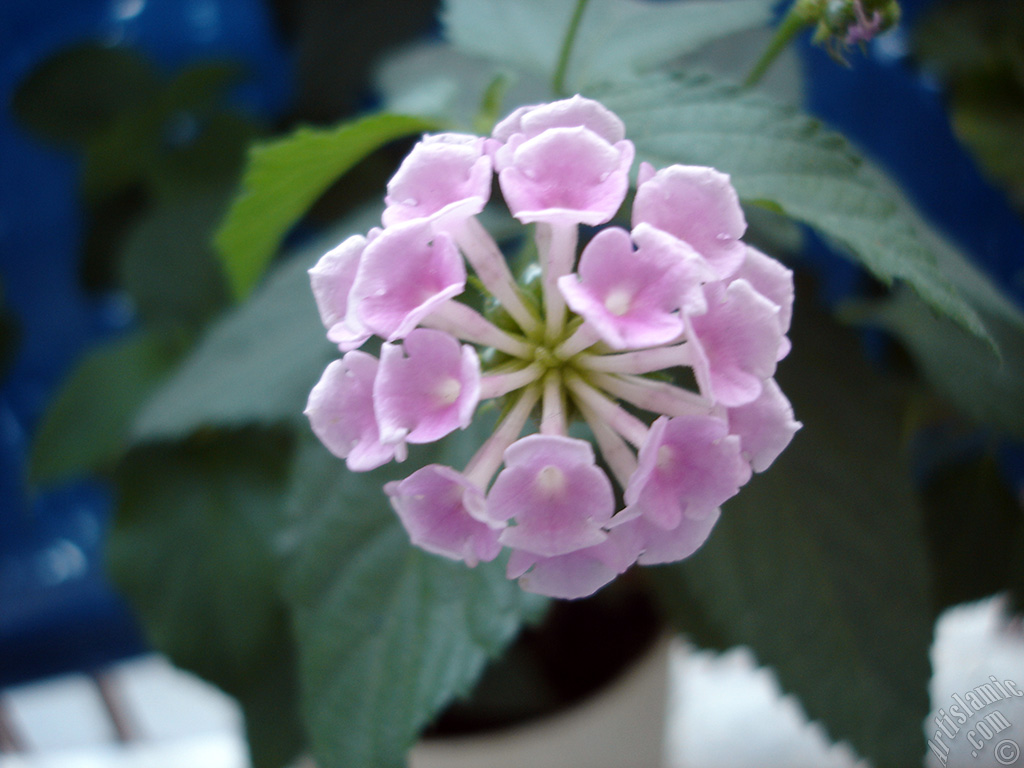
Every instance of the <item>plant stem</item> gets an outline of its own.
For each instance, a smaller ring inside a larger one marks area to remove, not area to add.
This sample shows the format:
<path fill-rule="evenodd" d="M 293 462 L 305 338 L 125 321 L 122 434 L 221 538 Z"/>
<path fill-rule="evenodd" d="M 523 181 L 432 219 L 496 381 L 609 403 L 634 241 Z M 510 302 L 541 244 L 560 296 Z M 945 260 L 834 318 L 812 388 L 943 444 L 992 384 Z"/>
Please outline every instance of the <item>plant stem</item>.
<path fill-rule="evenodd" d="M 750 72 L 744 82 L 744 86 L 751 87 L 759 82 L 778 56 L 782 52 L 798 33 L 802 31 L 809 23 L 797 0 L 790 8 L 778 27 L 764 52 Z"/>
<path fill-rule="evenodd" d="M 576 5 L 564 38 L 552 83 L 553 90 L 556 95 L 562 97 L 570 95 L 565 92 L 565 80 L 571 53 L 582 17 L 589 0 L 577 0 Z"/>

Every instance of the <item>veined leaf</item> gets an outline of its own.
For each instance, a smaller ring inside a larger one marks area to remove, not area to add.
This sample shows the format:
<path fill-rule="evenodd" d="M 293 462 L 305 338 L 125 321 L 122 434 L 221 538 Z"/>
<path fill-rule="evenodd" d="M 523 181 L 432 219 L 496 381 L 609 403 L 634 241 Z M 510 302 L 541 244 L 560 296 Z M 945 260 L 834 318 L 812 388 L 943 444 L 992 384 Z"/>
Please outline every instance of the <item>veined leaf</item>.
<path fill-rule="evenodd" d="M 466 694 L 482 672 L 485 662 L 512 640 L 524 621 L 536 617 L 547 601 L 521 591 L 517 584 L 506 579 L 502 562 L 482 563 L 474 568 L 414 549 L 381 489 L 385 481 L 402 478 L 430 460 L 462 465 L 474 441 L 482 440 L 479 427 L 454 435 L 462 459 L 436 454 L 436 446 L 425 447 L 407 462 L 366 473 L 353 473 L 313 440 L 299 455 L 290 506 L 295 519 L 286 539 L 288 549 L 285 593 L 293 611 L 298 642 L 305 716 L 315 757 L 320 768 L 384 768 L 403 766 L 405 753 L 428 722 L 454 697 Z"/>
<path fill-rule="evenodd" d="M 245 714 L 253 764 L 259 768 L 279 768 L 292 762 L 305 743 L 297 706 L 295 652 L 284 604 L 278 594 L 279 566 L 273 546 L 281 524 L 281 504 L 293 442 L 286 432 L 251 431 L 210 436 L 184 443 L 143 446 L 132 451 L 118 468 L 118 510 L 108 547 L 108 566 L 117 585 L 128 596 L 143 622 L 146 636 L 156 649 L 168 655 L 175 664 L 193 671 L 238 698 Z"/>
<path fill-rule="evenodd" d="M 996 360 L 983 340 L 963 333 L 948 318 L 936 318 L 918 297 L 906 290 L 894 292 L 878 302 L 854 305 L 847 310 L 850 320 L 879 325 L 901 340 L 917 364 L 920 373 L 937 393 L 954 405 L 968 418 L 1019 438 L 1024 436 L 1024 313 L 981 272 L 943 239 L 933 236 L 930 240 L 944 273 L 954 276 L 956 285 L 977 309 L 1000 352 L 1000 359 Z"/>
<path fill-rule="evenodd" d="M 304 420 L 302 413 L 309 393 L 332 358 L 340 356 L 337 347 L 328 342 L 315 305 L 307 272 L 318 257 L 351 233 L 362 232 L 380 219 L 380 209 L 372 206 L 347 219 L 330 235 L 295 254 L 277 268 L 251 299 L 221 315 L 171 377 L 147 401 L 133 424 L 131 436 L 137 442 L 179 439 L 207 426 L 237 428 L 253 424 L 271 425 Z"/>
<path fill-rule="evenodd" d="M 681 628 L 713 646 L 747 644 L 762 663 L 774 668 L 785 691 L 796 695 L 812 720 L 821 720 L 833 738 L 846 740 L 876 767 L 919 765 L 926 751 L 922 723 L 928 712 L 929 655 L 934 617 L 919 501 L 900 450 L 902 393 L 892 380 L 873 372 L 863 359 L 856 336 L 805 303 L 795 311 L 792 352 L 779 366 L 779 380 L 804 426 L 775 464 L 724 506 L 722 516 L 705 546 L 686 562 L 656 570 L 671 614 L 682 616 Z M 683 610 L 696 598 L 705 627 L 690 622 L 687 614 L 670 609 L 681 592 Z"/>
<path fill-rule="evenodd" d="M 46 413 L 33 442 L 30 463 L 30 475 L 35 482 L 54 482 L 74 476 L 111 468 L 127 446 L 131 422 L 147 396 L 168 376 L 185 349 L 183 340 L 153 332 L 140 332 L 130 336 L 102 344 L 89 351 L 65 382 Z"/>
<path fill-rule="evenodd" d="M 794 219 L 812 227 L 887 285 L 898 278 L 911 286 L 931 308 L 993 345 L 979 316 L 955 285 L 955 275 L 943 270 L 920 230 L 921 225 L 911 208 L 883 174 L 857 155 L 841 136 L 825 130 L 818 121 L 756 93 L 746 92 L 708 76 L 675 79 L 656 76 L 625 86 L 610 87 L 592 93 L 625 121 L 629 138 L 635 143 L 639 157 L 661 167 L 677 163 L 713 166 L 729 174 L 742 199 L 759 203 L 765 202 Z"/>
<path fill-rule="evenodd" d="M 769 24 L 773 2 L 769 0 L 697 0 L 693 2 L 650 3 L 621 0 L 590 0 L 580 23 L 570 60 L 566 82 L 569 90 L 582 90 L 601 83 L 629 80 L 729 35 Z M 554 73 L 576 0 L 447 0 L 443 13 L 447 39 L 460 49 L 549 77 Z"/>
<path fill-rule="evenodd" d="M 284 236 L 326 189 L 364 157 L 393 140 L 436 128 L 436 123 L 421 118 L 389 114 L 376 114 L 352 121 L 330 129 L 303 128 L 284 138 L 255 146 L 252 150 L 240 192 L 216 236 L 215 242 L 234 295 L 239 298 L 245 297 L 257 283 Z"/>

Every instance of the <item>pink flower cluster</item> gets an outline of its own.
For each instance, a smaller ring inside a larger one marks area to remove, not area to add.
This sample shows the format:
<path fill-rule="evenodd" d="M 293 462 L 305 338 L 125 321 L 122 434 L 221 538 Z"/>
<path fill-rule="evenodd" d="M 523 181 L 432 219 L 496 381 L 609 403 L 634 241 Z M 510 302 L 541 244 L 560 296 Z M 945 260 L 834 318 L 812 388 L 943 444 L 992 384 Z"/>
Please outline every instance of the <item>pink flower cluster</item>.
<path fill-rule="evenodd" d="M 497 125 L 489 138 L 448 133 L 423 137 L 388 184 L 381 227 L 345 240 L 310 270 L 312 289 L 329 338 L 346 354 L 329 366 L 310 395 L 306 413 L 318 438 L 353 471 L 365 471 L 405 457 L 408 444 L 429 443 L 468 426 L 481 402 L 496 401 L 502 406 L 499 424 L 463 469 L 433 464 L 383 488 L 415 545 L 473 566 L 508 549 L 507 574 L 528 590 L 566 599 L 589 595 L 635 563 L 654 564 L 685 559 L 705 541 L 725 501 L 780 454 L 800 426 L 773 377 L 777 361 L 786 356 L 793 295 L 792 274 L 778 262 L 742 242 L 746 221 L 728 176 L 710 168 L 678 165 L 658 170 L 641 163 L 629 228 L 607 225 L 579 249 L 580 225 L 603 226 L 615 219 L 630 187 L 634 149 L 619 118 L 596 101 L 578 97 L 519 109 Z M 494 173 L 513 217 L 533 227 L 538 256 L 540 299 L 516 282 L 498 245 L 476 218 L 489 201 Z M 466 287 L 468 266 L 510 320 L 500 327 L 459 299 Z M 698 392 L 683 388 L 658 371 L 691 368 Z M 383 340 L 379 358 L 357 349 L 373 335 Z M 586 422 L 593 441 L 568 436 L 574 421 Z M 622 490 L 625 508 L 618 509 L 611 474 Z"/>

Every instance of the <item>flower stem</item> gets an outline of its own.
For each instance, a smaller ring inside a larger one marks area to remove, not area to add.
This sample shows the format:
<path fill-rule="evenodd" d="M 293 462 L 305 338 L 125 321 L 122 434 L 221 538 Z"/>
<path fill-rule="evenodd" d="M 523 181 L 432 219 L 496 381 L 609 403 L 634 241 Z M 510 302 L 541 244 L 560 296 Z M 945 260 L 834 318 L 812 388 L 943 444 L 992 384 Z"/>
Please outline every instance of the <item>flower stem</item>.
<path fill-rule="evenodd" d="M 544 383 L 542 406 L 542 417 L 540 427 L 540 433 L 546 435 L 556 435 L 565 436 L 567 432 L 567 421 L 561 383 L 561 376 L 557 370 L 550 369 L 545 376 Z"/>
<path fill-rule="evenodd" d="M 630 443 L 639 448 L 645 440 L 648 432 L 648 425 L 622 408 L 574 374 L 569 374 L 564 377 L 566 385 L 572 393 L 580 408 L 589 407 L 599 419 L 622 436 Z"/>
<path fill-rule="evenodd" d="M 598 342 L 600 340 L 600 336 L 594 328 L 587 323 L 583 323 L 574 333 L 553 351 L 553 355 L 558 359 L 565 360 Z"/>
<path fill-rule="evenodd" d="M 623 438 L 614 430 L 609 427 L 586 403 L 576 402 L 584 419 L 590 427 L 603 457 L 615 476 L 620 486 L 624 489 L 628 484 L 630 478 L 637 468 L 637 459 L 633 452 Z"/>
<path fill-rule="evenodd" d="M 485 489 L 503 461 L 504 452 L 519 436 L 541 394 L 540 386 L 535 385 L 527 388 L 491 435 L 468 463 L 463 473 L 466 478 L 480 488 Z"/>
<path fill-rule="evenodd" d="M 618 354 L 600 355 L 582 354 L 577 358 L 578 366 L 593 371 L 627 374 L 642 374 L 671 367 L 690 364 L 690 351 L 685 343 L 667 347 L 657 347 Z"/>
<path fill-rule="evenodd" d="M 574 224 L 556 224 L 538 223 L 536 232 L 536 236 L 543 283 L 545 317 L 546 321 L 545 338 L 549 345 L 558 341 L 564 329 L 566 317 L 566 304 L 557 284 L 559 278 L 571 272 L 575 262 L 578 233 L 578 227 Z"/>
<path fill-rule="evenodd" d="M 749 73 L 743 85 L 751 88 L 759 82 L 775 60 L 799 32 L 803 30 L 809 23 L 799 0 L 796 0 L 791 6 L 776 30 L 766 49 Z"/>
<path fill-rule="evenodd" d="M 421 322 L 423 326 L 445 331 L 465 341 L 492 347 L 515 357 L 532 359 L 534 348 L 523 339 L 500 329 L 474 310 L 461 302 L 450 300 L 441 305 Z"/>
<path fill-rule="evenodd" d="M 697 414 L 709 414 L 713 409 L 712 404 L 697 393 L 686 390 L 668 383 L 629 375 L 617 375 L 595 372 L 588 377 L 592 383 L 609 393 L 643 409 L 672 417 Z"/>
<path fill-rule="evenodd" d="M 540 378 L 546 370 L 540 363 L 535 362 L 517 370 L 500 373 L 489 374 L 482 377 L 480 399 L 483 400 L 497 398 L 528 385 Z"/>
<path fill-rule="evenodd" d="M 456 241 L 480 280 L 484 285 L 497 299 L 525 333 L 529 334 L 539 327 L 539 321 L 528 309 L 517 290 L 514 278 L 500 249 L 492 237 L 475 217 L 469 217 L 456 233 Z"/>
<path fill-rule="evenodd" d="M 564 37 L 552 83 L 552 87 L 555 94 L 560 97 L 568 96 L 565 90 L 565 81 L 572 50 L 584 12 L 589 0 L 577 0 L 575 8 Z"/>

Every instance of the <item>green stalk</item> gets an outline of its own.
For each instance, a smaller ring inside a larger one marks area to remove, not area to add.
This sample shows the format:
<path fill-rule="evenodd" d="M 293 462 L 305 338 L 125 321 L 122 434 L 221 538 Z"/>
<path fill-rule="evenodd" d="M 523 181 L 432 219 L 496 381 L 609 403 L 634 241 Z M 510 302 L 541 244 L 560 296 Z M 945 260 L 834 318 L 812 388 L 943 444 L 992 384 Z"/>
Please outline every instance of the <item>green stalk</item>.
<path fill-rule="evenodd" d="M 752 87 L 758 83 L 778 56 L 799 33 L 810 23 L 803 12 L 799 2 L 794 2 L 780 24 L 764 52 L 752 69 L 744 82 L 745 87 Z"/>
<path fill-rule="evenodd" d="M 589 0 L 578 0 L 564 38 L 552 83 L 553 90 L 556 95 L 562 97 L 570 95 L 565 92 L 565 80 L 571 53 L 582 17 Z"/>

